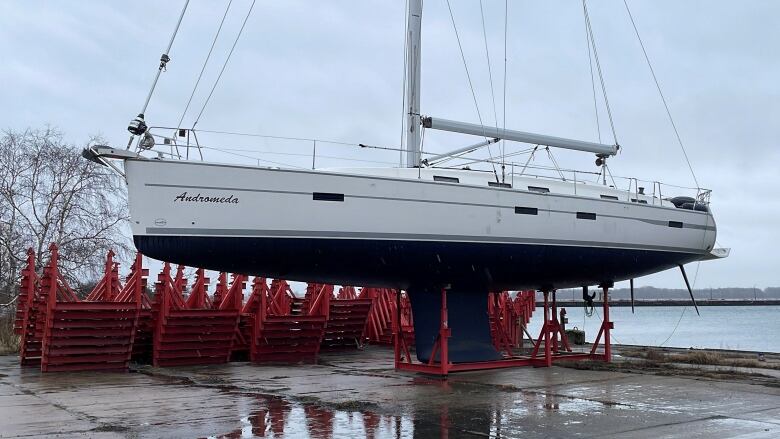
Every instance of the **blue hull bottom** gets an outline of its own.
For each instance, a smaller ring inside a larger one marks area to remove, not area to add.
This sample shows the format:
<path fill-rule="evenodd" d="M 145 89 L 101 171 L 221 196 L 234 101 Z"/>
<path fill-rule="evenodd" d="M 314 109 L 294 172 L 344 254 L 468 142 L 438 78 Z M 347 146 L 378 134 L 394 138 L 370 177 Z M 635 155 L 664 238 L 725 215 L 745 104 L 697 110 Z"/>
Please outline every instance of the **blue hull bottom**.
<path fill-rule="evenodd" d="M 152 258 L 207 269 L 291 280 L 363 286 L 382 286 L 407 289 L 411 286 L 455 285 L 475 291 L 560 288 L 576 287 L 636 278 L 700 259 L 698 254 L 648 250 L 519 244 L 345 239 L 155 236 L 138 235 L 133 238 L 139 251 Z"/>

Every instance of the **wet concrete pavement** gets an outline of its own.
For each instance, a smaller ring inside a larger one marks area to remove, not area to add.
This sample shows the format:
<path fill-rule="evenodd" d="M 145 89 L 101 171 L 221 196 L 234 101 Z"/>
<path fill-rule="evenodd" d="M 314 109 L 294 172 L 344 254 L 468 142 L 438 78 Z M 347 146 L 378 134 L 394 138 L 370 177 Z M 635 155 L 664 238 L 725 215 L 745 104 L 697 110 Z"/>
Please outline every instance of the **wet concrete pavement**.
<path fill-rule="evenodd" d="M 41 375 L 36 369 L 20 369 L 15 356 L 0 357 L 0 437 L 134 437 L 143 438 L 214 437 L 245 438 L 256 437 L 325 438 L 364 437 L 390 438 L 485 437 L 528 438 L 544 437 L 715 438 L 780 438 L 780 385 L 753 384 L 749 382 L 604 371 L 583 371 L 558 367 L 510 369 L 454 374 L 447 381 L 392 371 L 392 350 L 373 346 L 364 351 L 322 355 L 321 365 L 263 366 L 240 363 L 217 366 L 158 369 L 143 366 L 130 373 L 62 373 Z"/>

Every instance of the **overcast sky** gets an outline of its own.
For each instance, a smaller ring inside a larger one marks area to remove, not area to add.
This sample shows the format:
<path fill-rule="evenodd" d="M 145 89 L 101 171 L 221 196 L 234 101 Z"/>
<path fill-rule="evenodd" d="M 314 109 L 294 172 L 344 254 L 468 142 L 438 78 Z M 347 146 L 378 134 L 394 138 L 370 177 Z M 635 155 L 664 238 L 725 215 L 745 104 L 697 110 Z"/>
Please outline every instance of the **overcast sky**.
<path fill-rule="evenodd" d="M 712 207 L 718 226 L 718 245 L 733 248 L 728 260 L 701 263 L 695 287 L 780 286 L 780 263 L 775 253 L 780 244 L 778 186 L 780 98 L 780 3 L 773 1 L 633 1 L 629 3 L 701 186 L 713 189 Z M 199 122 L 197 128 L 321 139 L 399 147 L 401 127 L 404 9 L 403 0 L 258 1 L 225 72 Z M 16 129 L 54 124 L 74 143 L 83 143 L 92 134 L 101 134 L 114 146 L 127 143 L 126 123 L 139 112 L 183 2 L 31 1 L 1 1 L 0 9 L 0 127 Z M 506 124 L 508 128 L 587 140 L 598 140 L 581 2 L 575 1 L 511 1 L 509 6 L 506 75 Z M 589 10 L 621 152 L 611 163 L 612 174 L 694 187 L 621 0 L 592 1 Z M 445 0 L 427 0 L 423 16 L 422 113 L 475 123 L 478 119 Z M 171 59 L 145 115 L 150 125 L 175 126 L 185 107 L 228 1 L 192 0 L 170 55 Z M 484 122 L 495 123 L 478 1 L 450 0 Z M 310 167 L 311 142 L 203 135 L 202 144 L 263 152 L 245 153 L 271 161 Z M 251 1 L 235 0 L 183 126 L 192 126 L 236 36 Z M 504 1 L 483 0 L 498 119 L 503 120 L 504 74 Z M 317 154 L 365 161 L 317 159 L 320 166 L 392 166 L 398 162 L 398 154 L 320 143 Z M 475 142 L 474 138 L 426 132 L 425 150 L 438 152 Z M 683 287 L 678 272 L 667 272 L 638 280 L 638 286 Z M 560 165 L 595 171 L 591 155 L 555 152 Z M 612 135 L 605 117 L 603 99 L 599 99 L 601 139 L 611 143 Z M 225 161 L 240 159 L 211 151 L 211 159 Z M 525 146 L 507 144 L 507 153 Z M 541 155 L 533 163 L 549 165 Z M 693 263 L 688 269 L 692 278 L 697 266 Z"/>

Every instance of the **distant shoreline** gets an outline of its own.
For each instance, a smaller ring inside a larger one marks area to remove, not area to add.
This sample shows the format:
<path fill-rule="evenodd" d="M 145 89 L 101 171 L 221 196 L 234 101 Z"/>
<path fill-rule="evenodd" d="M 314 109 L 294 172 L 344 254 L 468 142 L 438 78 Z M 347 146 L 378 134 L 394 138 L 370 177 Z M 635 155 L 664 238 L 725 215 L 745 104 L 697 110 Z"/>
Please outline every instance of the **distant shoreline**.
<path fill-rule="evenodd" d="M 780 305 L 780 299 L 765 299 L 761 300 L 743 299 L 726 299 L 708 300 L 697 299 L 696 303 L 700 306 L 769 306 Z M 677 307 L 682 306 L 692 306 L 692 302 L 689 300 L 672 299 L 674 300 L 659 299 L 657 300 L 635 300 L 634 307 L 663 306 Z M 562 307 L 583 306 L 583 300 L 557 300 L 557 306 Z M 630 300 L 622 300 L 609 300 L 610 307 L 631 307 Z M 537 301 L 536 305 L 541 308 L 544 304 L 544 301 Z M 594 300 L 594 305 L 602 306 L 600 301 Z"/>

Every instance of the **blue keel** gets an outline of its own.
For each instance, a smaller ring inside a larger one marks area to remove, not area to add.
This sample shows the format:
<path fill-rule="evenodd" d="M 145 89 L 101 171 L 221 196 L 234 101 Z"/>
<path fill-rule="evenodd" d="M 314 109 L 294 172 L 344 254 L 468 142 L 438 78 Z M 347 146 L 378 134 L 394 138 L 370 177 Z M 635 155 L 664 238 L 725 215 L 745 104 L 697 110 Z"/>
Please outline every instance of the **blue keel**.
<path fill-rule="evenodd" d="M 497 360 L 502 358 L 494 347 L 491 338 L 487 306 L 488 294 L 476 294 L 473 289 L 469 290 L 452 288 L 447 292 L 448 326 L 451 330 L 451 336 L 448 341 L 449 362 L 456 363 Z M 441 308 L 441 288 L 416 288 L 412 287 L 408 292 L 412 308 L 415 332 L 416 355 L 419 361 L 426 363 L 430 360 L 434 344 L 439 336 Z M 439 361 L 439 355 L 437 351 L 433 361 Z"/>

